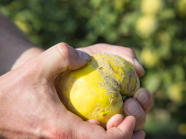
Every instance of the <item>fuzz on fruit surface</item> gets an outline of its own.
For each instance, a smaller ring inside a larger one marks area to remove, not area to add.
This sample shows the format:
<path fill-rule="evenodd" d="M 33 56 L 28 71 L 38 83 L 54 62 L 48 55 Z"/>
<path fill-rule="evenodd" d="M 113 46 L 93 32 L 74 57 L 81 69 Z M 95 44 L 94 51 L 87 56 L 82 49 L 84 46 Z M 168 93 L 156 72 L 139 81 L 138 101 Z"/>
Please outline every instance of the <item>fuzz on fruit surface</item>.
<path fill-rule="evenodd" d="M 108 121 L 113 115 L 118 114 L 123 114 L 122 109 L 124 100 L 128 97 L 131 97 L 134 93 L 140 86 L 138 77 L 134 69 L 127 61 L 120 57 L 112 54 L 102 53 L 104 54 L 96 54 L 91 56 L 91 60 L 85 66 L 80 69 L 72 71 L 66 71 L 60 74 L 56 78 L 55 85 L 60 99 L 67 109 L 80 117 L 85 120 L 92 119 L 97 119 L 101 124 L 104 128 Z"/>

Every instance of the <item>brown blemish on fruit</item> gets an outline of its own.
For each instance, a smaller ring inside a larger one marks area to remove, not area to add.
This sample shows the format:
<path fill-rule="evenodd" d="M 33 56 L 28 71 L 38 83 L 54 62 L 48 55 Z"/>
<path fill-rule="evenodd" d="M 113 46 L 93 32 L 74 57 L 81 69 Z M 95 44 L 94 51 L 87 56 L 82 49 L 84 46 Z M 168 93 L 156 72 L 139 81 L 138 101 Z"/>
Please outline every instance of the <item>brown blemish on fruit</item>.
<path fill-rule="evenodd" d="M 125 67 L 126 65 L 120 57 L 114 55 L 108 54 L 103 54 L 107 56 L 105 57 L 103 57 L 101 53 L 99 57 L 98 55 L 97 64 L 98 65 L 96 65 L 99 70 L 98 71 L 105 82 L 104 84 L 99 84 L 101 87 L 106 89 L 107 90 L 114 90 L 112 91 L 108 91 L 105 93 L 109 96 L 112 96 L 113 93 L 117 93 L 122 94 L 120 98 L 124 101 L 128 98 L 124 97 L 127 96 L 127 97 L 132 96 L 137 86 L 138 82 L 137 78 L 137 74 L 132 70 L 134 69 L 130 69 L 130 71 Z M 127 73 L 128 71 L 128 75 L 126 78 L 125 75 L 123 74 L 125 71 L 125 69 Z M 114 101 L 120 101 L 118 100 L 113 101 L 113 99 L 110 99 L 111 104 L 112 103 L 117 103 Z M 116 76 L 119 74 L 121 76 L 121 80 L 119 80 Z M 90 65 L 95 65 L 94 62 L 90 62 L 93 63 Z M 121 66 L 122 71 L 119 69 Z M 126 80 L 128 81 L 126 83 L 125 79 Z M 127 77 L 129 79 L 126 79 Z M 124 96 L 122 95 L 126 95 Z"/>
<path fill-rule="evenodd" d="M 106 117 L 107 115 L 108 114 L 103 114 L 103 117 Z"/>
<path fill-rule="evenodd" d="M 137 81 L 136 75 L 132 69 L 131 68 L 129 73 L 130 75 L 129 82 L 127 91 L 129 92 L 133 92 L 135 90 Z"/>

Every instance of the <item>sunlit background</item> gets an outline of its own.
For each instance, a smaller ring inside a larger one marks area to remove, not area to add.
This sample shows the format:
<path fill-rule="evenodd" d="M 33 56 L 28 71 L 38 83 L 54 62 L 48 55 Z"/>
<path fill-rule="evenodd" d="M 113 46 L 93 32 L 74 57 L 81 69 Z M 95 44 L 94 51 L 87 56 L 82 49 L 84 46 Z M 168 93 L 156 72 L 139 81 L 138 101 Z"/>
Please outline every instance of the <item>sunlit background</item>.
<path fill-rule="evenodd" d="M 13 21 L 22 31 L 26 33 L 32 42 L 36 45 L 46 49 L 55 44 L 61 42 L 65 42 L 74 47 L 83 47 L 97 43 L 106 43 L 130 47 L 134 49 L 139 60 L 145 68 L 146 72 L 145 76 L 141 78 L 141 86 L 147 88 L 153 94 L 155 103 L 151 111 L 147 116 L 147 120 L 144 129 L 147 134 L 146 139 L 179 139 L 186 138 L 186 64 L 186 0 L 0 0 L 0 12 Z"/>

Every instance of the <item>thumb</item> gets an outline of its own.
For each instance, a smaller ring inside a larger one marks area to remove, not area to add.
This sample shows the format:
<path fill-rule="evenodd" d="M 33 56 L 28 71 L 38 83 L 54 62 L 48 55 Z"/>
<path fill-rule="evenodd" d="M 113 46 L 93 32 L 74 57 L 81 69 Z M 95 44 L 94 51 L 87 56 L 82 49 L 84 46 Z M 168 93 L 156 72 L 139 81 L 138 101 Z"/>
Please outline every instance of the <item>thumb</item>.
<path fill-rule="evenodd" d="M 90 60 L 90 56 L 86 53 L 78 50 L 76 50 L 72 47 L 65 43 L 60 43 L 50 48 L 41 54 L 37 57 L 38 59 L 36 60 L 40 62 L 39 63 L 41 70 L 43 76 L 48 79 L 54 78 L 57 74 L 65 71 L 66 70 L 75 70 L 82 67 L 83 66 Z"/>

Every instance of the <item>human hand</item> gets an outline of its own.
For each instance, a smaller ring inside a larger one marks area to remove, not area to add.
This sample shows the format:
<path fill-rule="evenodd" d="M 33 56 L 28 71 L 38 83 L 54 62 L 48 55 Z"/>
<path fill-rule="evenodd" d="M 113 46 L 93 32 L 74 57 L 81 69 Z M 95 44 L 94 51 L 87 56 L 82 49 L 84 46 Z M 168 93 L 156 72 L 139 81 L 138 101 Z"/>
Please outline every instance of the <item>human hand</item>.
<path fill-rule="evenodd" d="M 11 67 L 11 70 L 13 70 L 25 63 L 25 62 L 33 57 L 37 56 L 38 55 L 44 51 L 43 49 L 36 47 L 31 47 L 29 48 L 25 49 L 27 50 L 20 50 L 20 47 L 18 50 L 18 47 L 16 51 L 19 51 L 15 53 L 22 53 L 20 55 L 15 61 Z M 26 48 L 21 48 L 24 49 Z"/>
<path fill-rule="evenodd" d="M 145 134 L 142 130 L 146 120 L 146 115 L 149 111 L 151 108 L 153 104 L 153 98 L 151 94 L 148 90 L 144 88 L 139 88 L 135 93 L 132 98 L 128 99 L 124 102 L 124 112 L 125 116 L 133 115 L 136 119 L 136 124 L 134 130 L 133 139 L 139 139 L 144 138 Z M 86 52 L 90 54 L 101 53 L 109 53 L 121 56 L 122 57 L 128 61 L 134 68 L 136 71 L 139 77 L 143 76 L 145 72 L 143 68 L 139 62 L 138 61 L 136 56 L 134 52 L 131 48 L 124 47 L 111 45 L 107 44 L 96 44 L 88 47 L 80 48 L 77 49 Z M 117 120 L 115 119 L 118 119 L 122 117 L 121 115 L 117 115 L 117 117 L 112 117 L 109 121 L 107 125 L 107 129 L 110 129 L 115 124 L 112 122 L 113 118 L 116 122 Z M 89 121 L 96 124 L 99 124 L 99 122 L 94 120 L 93 121 Z"/>
<path fill-rule="evenodd" d="M 0 137 L 3 136 L 10 138 L 79 138 L 81 139 L 86 138 L 92 138 L 107 139 L 112 138 L 116 139 L 123 138 L 128 139 L 132 137 L 133 131 L 135 124 L 135 118 L 132 116 L 128 116 L 123 120 L 119 115 L 113 116 L 116 118 L 111 118 L 110 125 L 106 131 L 102 127 L 83 120 L 77 116 L 66 110 L 64 106 L 60 101 L 57 95 L 54 85 L 54 79 L 57 74 L 63 72 L 68 69 L 69 70 L 74 70 L 79 68 L 86 64 L 90 57 L 85 53 L 78 51 L 76 51 L 71 47 L 64 43 L 60 43 L 31 59 L 25 63 L 21 66 L 7 73 L 0 77 Z M 115 123 L 115 126 L 113 127 L 112 123 Z M 142 110 L 140 108 L 140 113 Z"/>

